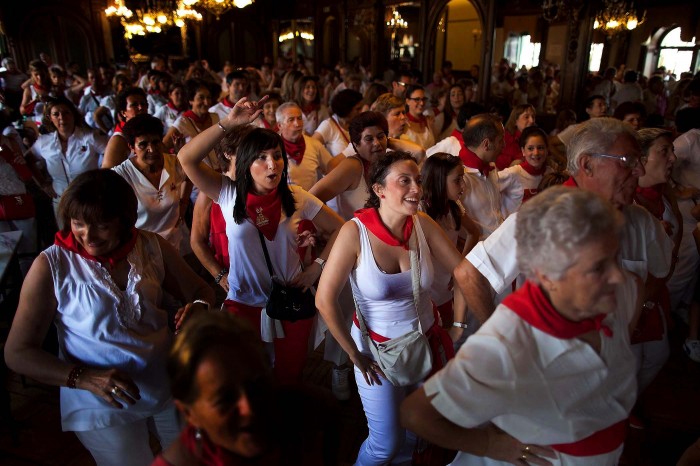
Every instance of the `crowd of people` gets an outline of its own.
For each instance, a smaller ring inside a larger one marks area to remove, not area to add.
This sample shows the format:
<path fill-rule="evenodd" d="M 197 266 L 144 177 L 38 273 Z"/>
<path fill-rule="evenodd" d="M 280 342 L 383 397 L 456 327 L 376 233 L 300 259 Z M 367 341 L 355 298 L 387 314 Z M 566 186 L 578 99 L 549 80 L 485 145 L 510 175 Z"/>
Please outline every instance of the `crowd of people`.
<path fill-rule="evenodd" d="M 294 424 L 302 405 L 315 424 L 304 422 L 295 434 L 316 431 L 322 438 L 318 463 L 334 464 L 333 399 L 302 384 L 308 353 L 325 341 L 324 358 L 333 364 L 331 394 L 343 402 L 357 389 L 369 430 L 355 464 L 540 464 L 615 465 L 621 455 L 627 426 L 644 428 L 645 414 L 638 400 L 669 358 L 668 328 L 674 315 L 687 320 L 690 329 L 683 348 L 690 359 L 700 363 L 700 207 L 700 77 L 683 76 L 670 91 L 659 74 L 637 93 L 631 71 L 609 70 L 592 80 L 580 124 L 570 109 L 561 110 L 555 129 L 538 127 L 538 119 L 555 107 L 557 74 L 547 67 L 518 75 L 506 61 L 496 66 L 488 103 L 476 94 L 477 69 L 457 80 L 448 62 L 425 87 L 414 72 L 402 70 L 386 81 L 372 79 L 360 66 L 343 65 L 314 77 L 305 66 L 226 67 L 216 74 L 204 60 L 176 73 L 162 56 L 154 56 L 147 72 L 101 64 L 81 78 L 75 66 L 58 67 L 45 56 L 29 63 L 29 75 L 21 74 L 10 57 L 3 60 L 4 109 L 0 115 L 0 231 L 22 230 L 19 255 L 25 280 L 4 355 L 10 369 L 61 389 L 62 429 L 74 432 L 100 465 L 250 464 L 279 464 L 281 454 L 292 464 L 309 464 L 308 454 L 274 428 Z M 41 347 L 52 322 L 58 330 L 58 355 Z M 147 439 L 151 430 L 164 451 L 155 461 Z M 274 426 L 272 409 L 294 398 L 299 406 L 278 409 L 281 424 Z M 35 212 L 55 213 L 55 224 Z"/>

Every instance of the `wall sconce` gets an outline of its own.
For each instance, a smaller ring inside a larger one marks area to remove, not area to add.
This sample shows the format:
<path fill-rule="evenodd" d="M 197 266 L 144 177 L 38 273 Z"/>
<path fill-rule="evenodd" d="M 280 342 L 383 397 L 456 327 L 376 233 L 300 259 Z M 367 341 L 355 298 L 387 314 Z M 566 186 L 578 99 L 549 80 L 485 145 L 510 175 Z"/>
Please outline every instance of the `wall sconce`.
<path fill-rule="evenodd" d="M 475 46 L 480 39 L 481 39 L 483 31 L 480 29 L 474 29 L 471 31 L 473 36 Z"/>

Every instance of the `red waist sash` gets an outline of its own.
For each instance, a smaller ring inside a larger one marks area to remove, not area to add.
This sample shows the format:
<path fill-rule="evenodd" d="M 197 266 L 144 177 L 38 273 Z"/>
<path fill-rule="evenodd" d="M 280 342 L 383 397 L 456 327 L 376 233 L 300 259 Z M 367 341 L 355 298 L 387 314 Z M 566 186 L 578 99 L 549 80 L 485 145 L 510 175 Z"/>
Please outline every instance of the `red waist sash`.
<path fill-rule="evenodd" d="M 624 419 L 583 439 L 572 443 L 551 445 L 551 448 L 562 453 L 573 456 L 593 456 L 608 453 L 619 447 L 625 441 L 627 420 L 628 419 Z"/>

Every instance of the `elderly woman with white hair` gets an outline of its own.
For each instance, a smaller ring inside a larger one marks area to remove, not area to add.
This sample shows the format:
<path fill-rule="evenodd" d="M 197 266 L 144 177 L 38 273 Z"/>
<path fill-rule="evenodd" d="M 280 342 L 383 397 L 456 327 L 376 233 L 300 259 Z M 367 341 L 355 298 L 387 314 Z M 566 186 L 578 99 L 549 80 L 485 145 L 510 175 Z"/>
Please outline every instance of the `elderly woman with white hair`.
<path fill-rule="evenodd" d="M 627 418 L 636 398 L 635 362 L 630 347 L 630 329 L 634 326 L 640 304 L 641 284 L 636 277 L 620 268 L 617 257 L 622 216 L 616 209 L 598 195 L 582 190 L 553 187 L 539 194 L 523 206 L 517 217 L 516 235 L 519 267 L 529 278 L 520 289 L 506 298 L 484 325 L 461 348 L 456 357 L 403 402 L 401 413 L 403 425 L 428 441 L 460 451 L 452 464 L 457 466 L 521 464 L 539 465 L 615 466 L 622 452 Z"/>

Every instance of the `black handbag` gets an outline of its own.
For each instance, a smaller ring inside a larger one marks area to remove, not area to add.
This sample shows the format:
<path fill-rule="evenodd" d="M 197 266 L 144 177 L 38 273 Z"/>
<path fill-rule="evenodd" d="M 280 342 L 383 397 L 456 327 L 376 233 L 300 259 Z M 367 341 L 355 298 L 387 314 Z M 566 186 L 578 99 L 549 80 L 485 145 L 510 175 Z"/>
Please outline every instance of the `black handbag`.
<path fill-rule="evenodd" d="M 258 231 L 267 266 L 272 282 L 272 288 L 266 304 L 266 312 L 270 318 L 278 320 L 284 320 L 294 322 L 298 320 L 313 318 L 316 314 L 315 298 L 310 290 L 302 291 L 302 289 L 285 285 L 277 279 L 273 272 L 272 265 L 262 232 Z"/>

